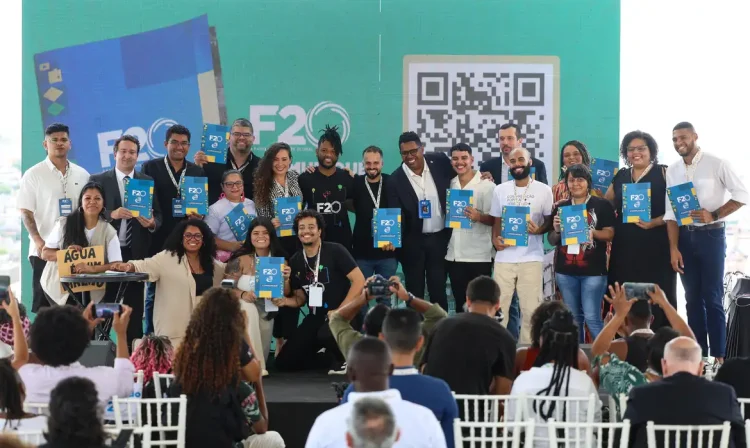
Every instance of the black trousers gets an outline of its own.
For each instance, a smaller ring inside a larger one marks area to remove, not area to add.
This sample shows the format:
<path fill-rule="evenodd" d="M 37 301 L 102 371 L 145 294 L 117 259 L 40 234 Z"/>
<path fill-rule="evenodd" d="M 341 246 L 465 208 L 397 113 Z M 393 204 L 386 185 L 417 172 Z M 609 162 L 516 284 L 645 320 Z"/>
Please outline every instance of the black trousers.
<path fill-rule="evenodd" d="M 33 283 L 32 284 L 32 291 L 33 295 L 32 300 L 32 312 L 37 313 L 43 308 L 51 306 L 51 304 L 45 292 L 43 291 L 41 283 L 41 277 L 44 269 L 47 263 L 46 261 L 36 256 L 32 256 L 28 258 L 32 268 Z"/>
<path fill-rule="evenodd" d="M 430 302 L 439 304 L 444 310 L 448 310 L 447 298 L 445 289 L 447 277 L 445 263 L 445 258 L 450 237 L 450 229 L 444 229 L 438 232 L 430 234 L 422 234 L 418 242 L 403 245 L 401 251 L 401 261 L 406 283 L 406 288 L 417 297 L 424 298 L 425 286 L 426 281 Z"/>
<path fill-rule="evenodd" d="M 338 363 L 345 361 L 330 330 L 327 319 L 327 310 L 318 309 L 318 314 L 309 314 L 288 338 L 278 356 L 275 357 L 275 367 L 281 371 L 296 371 L 329 368 L 334 362 Z M 325 348 L 325 355 L 321 356 L 317 353 L 321 348 Z"/>
<path fill-rule="evenodd" d="M 145 283 L 141 282 L 129 282 L 125 288 L 123 300 L 123 304 L 132 308 L 132 312 L 127 330 L 127 339 L 129 352 L 132 350 L 132 344 L 133 340 L 143 338 L 143 323 L 145 292 Z M 113 283 L 107 283 L 108 289 L 105 298 L 108 300 L 114 300 L 119 286 L 119 284 Z M 133 259 L 131 249 L 127 247 L 120 247 L 124 263 Z"/>
<path fill-rule="evenodd" d="M 273 330 L 273 337 L 287 339 L 294 333 L 298 325 L 300 312 L 299 308 L 281 307 L 274 317 Z M 297 235 L 282 237 L 280 239 L 282 247 L 286 253 L 287 259 L 291 258 L 295 253 L 301 249 L 301 244 Z"/>
<path fill-rule="evenodd" d="M 455 302 L 455 307 L 456 313 L 463 312 L 463 307 L 466 302 L 466 291 L 470 281 L 478 277 L 483 275 L 491 277 L 493 264 L 492 262 L 456 262 L 446 261 L 448 272 L 450 279 L 451 287 Z"/>

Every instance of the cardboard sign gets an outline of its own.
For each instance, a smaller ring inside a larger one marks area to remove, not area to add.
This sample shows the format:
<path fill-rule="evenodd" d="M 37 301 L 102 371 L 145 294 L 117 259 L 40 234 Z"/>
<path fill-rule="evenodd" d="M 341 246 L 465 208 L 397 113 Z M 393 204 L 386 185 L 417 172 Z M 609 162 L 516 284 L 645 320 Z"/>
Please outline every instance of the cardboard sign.
<path fill-rule="evenodd" d="M 78 264 L 84 262 L 89 265 L 102 265 L 105 263 L 104 258 L 104 246 L 93 246 L 91 247 L 85 247 L 80 251 L 70 249 L 57 251 L 58 272 L 60 278 L 72 276 L 72 268 L 74 264 Z M 87 291 L 105 290 L 105 283 L 88 284 L 72 283 L 69 285 L 75 293 Z M 67 292 L 63 287 L 61 283 L 61 292 Z"/>

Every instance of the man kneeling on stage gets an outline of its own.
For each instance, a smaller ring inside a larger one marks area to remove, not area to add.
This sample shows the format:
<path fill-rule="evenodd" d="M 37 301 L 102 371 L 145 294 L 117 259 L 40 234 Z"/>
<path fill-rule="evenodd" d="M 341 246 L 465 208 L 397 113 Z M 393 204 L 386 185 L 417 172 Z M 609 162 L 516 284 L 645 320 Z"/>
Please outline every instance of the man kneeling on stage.
<path fill-rule="evenodd" d="M 274 300 L 275 304 L 280 307 L 301 307 L 306 304 L 310 310 L 308 314 L 283 346 L 282 350 L 274 356 L 277 369 L 283 371 L 295 371 L 331 367 L 330 373 L 345 373 L 344 358 L 335 341 L 327 324 L 327 313 L 353 301 L 361 294 L 365 283 L 364 276 L 349 252 L 341 244 L 321 241 L 325 225 L 322 215 L 313 210 L 304 210 L 297 215 L 294 226 L 304 248 L 292 256 L 289 262 L 291 273 L 290 279 L 293 296 Z M 319 352 L 321 348 L 326 349 L 322 357 Z"/>

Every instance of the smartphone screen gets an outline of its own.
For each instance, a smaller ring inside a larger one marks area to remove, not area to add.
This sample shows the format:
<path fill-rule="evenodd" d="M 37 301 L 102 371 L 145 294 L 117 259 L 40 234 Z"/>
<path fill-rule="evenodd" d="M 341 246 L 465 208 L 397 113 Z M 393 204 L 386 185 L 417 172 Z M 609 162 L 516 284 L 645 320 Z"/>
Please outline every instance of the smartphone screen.
<path fill-rule="evenodd" d="M 0 302 L 9 303 L 9 297 L 8 290 L 10 286 L 10 276 L 0 276 Z"/>
<path fill-rule="evenodd" d="M 649 300 L 650 298 L 648 292 L 655 292 L 655 285 L 652 283 L 631 283 L 627 282 L 623 284 L 623 288 L 627 299 Z"/>
<path fill-rule="evenodd" d="M 94 310 L 93 311 L 96 318 L 108 318 L 113 316 L 117 312 L 121 312 L 121 305 L 112 303 L 101 303 L 94 306 Z"/>

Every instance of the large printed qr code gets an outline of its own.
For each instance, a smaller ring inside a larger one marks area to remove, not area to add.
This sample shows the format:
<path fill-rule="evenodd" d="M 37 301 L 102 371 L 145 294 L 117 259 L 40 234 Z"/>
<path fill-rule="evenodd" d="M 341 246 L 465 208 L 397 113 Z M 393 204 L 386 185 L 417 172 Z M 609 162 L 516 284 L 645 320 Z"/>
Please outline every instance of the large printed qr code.
<path fill-rule="evenodd" d="M 542 160 L 548 168 L 548 172 L 558 164 L 557 157 L 559 114 L 559 58 L 551 56 L 464 56 L 421 55 L 404 57 L 404 127 L 417 133 L 423 141 L 426 151 L 448 152 L 453 145 L 462 142 L 472 146 L 476 164 L 500 155 L 498 140 L 499 127 L 504 123 L 513 122 L 520 126 L 524 145 L 533 156 Z"/>

